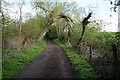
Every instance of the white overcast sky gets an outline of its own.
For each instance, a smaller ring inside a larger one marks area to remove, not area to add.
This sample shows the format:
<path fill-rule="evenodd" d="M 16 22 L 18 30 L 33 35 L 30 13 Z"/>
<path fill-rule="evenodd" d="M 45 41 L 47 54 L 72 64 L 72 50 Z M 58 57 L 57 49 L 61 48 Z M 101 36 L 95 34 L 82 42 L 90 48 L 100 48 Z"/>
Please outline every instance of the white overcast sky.
<path fill-rule="evenodd" d="M 114 7 L 114 5 L 110 5 L 110 4 L 109 0 L 104 1 L 106 0 L 50 0 L 53 1 L 64 1 L 62 2 L 68 1 L 77 2 L 78 5 L 75 6 L 86 7 L 86 12 L 88 12 L 89 8 L 87 7 L 93 7 L 90 9 L 95 11 L 95 15 L 94 15 L 97 21 L 98 20 L 102 20 L 106 23 L 107 21 L 107 23 L 111 23 L 111 24 L 104 26 L 103 25 L 102 31 L 105 31 L 103 30 L 111 32 L 116 32 L 118 29 L 117 30 L 118 26 L 118 11 L 116 12 L 110 10 L 111 7 Z M 19 10 L 18 5 L 14 5 L 14 4 L 12 5 L 5 8 L 8 8 L 10 11 L 7 12 L 10 14 L 11 18 L 14 18 L 19 19 Z M 30 1 L 32 0 L 23 0 L 28 3 L 25 4 L 27 5 L 24 5 L 22 9 L 23 13 L 23 17 L 26 17 L 25 13 L 26 15 L 26 13 L 30 13 L 34 16 L 35 15 L 35 11 L 33 10 L 31 4 L 30 6 Z M 11 2 L 12 4 L 12 2 L 16 3 L 20 1 L 18 0 L 6 0 L 7 2 Z M 46 1 L 51 1 L 49 0 L 43 0 Z M 42 0 L 37 0 L 40 1 L 44 1 Z M 109 16 L 112 15 L 111 17 Z M 97 8 L 94 8 L 95 7 Z"/>

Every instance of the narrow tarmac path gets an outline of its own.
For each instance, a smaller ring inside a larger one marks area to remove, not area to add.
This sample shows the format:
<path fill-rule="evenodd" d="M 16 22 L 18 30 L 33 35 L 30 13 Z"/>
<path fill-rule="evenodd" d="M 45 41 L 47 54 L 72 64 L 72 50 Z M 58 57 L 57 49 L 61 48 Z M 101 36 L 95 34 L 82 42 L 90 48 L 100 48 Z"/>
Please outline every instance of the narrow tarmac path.
<path fill-rule="evenodd" d="M 52 41 L 47 41 L 47 46 L 44 52 L 41 54 L 35 59 L 27 66 L 18 74 L 17 74 L 15 78 L 74 78 L 71 65 L 70 64 L 70 63 L 65 55 L 65 54 L 62 48 Z"/>

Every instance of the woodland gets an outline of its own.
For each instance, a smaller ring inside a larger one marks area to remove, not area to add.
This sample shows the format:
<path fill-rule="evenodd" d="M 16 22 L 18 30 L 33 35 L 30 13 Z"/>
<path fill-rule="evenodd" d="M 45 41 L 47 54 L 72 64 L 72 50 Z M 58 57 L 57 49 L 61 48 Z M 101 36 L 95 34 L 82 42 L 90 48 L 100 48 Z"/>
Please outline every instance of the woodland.
<path fill-rule="evenodd" d="M 110 78 L 120 79 L 120 32 L 109 32 L 101 31 L 103 22 L 95 19 L 94 17 L 93 19 L 94 14 L 94 10 L 93 12 L 87 12 L 86 13 L 85 8 L 77 6 L 76 2 L 33 2 L 31 3 L 32 7 L 36 12 L 36 14 L 33 18 L 32 15 L 28 13 L 25 18 L 24 16 L 23 18 L 23 6 L 25 6 L 26 5 L 24 1 L 20 1 L 17 6 L 19 7 L 19 17 L 18 19 L 14 19 L 10 17 L 10 15 L 5 11 L 9 11 L 3 6 L 9 6 L 13 4 L 3 0 L 1 1 L 0 2 L 0 29 L 1 43 L 0 48 L 1 46 L 2 62 L 2 73 L 1 77 L 6 78 L 10 78 L 14 76 L 24 68 L 28 63 L 34 59 L 39 55 L 41 55 L 44 50 L 45 50 L 47 43 L 47 41 L 53 41 L 63 49 L 67 58 L 68 58 L 75 72 L 76 76 L 76 78 Z M 116 11 L 118 4 L 117 6 L 118 2 L 113 9 L 113 11 Z M 114 2 L 110 2 L 111 5 Z M 31 13 L 33 12 L 32 10 Z"/>

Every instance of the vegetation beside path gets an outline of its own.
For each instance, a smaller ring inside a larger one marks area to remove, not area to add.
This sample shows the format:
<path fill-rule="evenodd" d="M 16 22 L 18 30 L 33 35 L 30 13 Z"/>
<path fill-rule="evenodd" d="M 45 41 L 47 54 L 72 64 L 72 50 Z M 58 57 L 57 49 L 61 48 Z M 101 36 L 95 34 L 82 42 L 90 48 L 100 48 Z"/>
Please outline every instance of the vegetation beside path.
<path fill-rule="evenodd" d="M 35 43 L 37 44 L 33 47 L 35 48 L 29 49 L 26 47 L 24 47 L 20 50 L 21 54 L 16 54 L 18 55 L 11 56 L 7 58 L 2 61 L 2 67 L 3 65 L 2 70 L 2 78 L 9 78 L 14 76 L 20 71 L 31 61 L 36 57 L 44 50 L 46 46 L 46 42 L 43 40 L 38 43 Z"/>
<path fill-rule="evenodd" d="M 74 49 L 67 46 L 59 40 L 57 39 L 55 40 L 54 41 L 62 47 L 67 55 L 72 64 L 73 69 L 76 71 L 77 71 L 76 77 L 77 76 L 79 78 L 98 78 L 101 76 L 95 72 L 94 71 L 92 67 L 87 61 L 83 55 L 82 57 L 79 53 L 78 55 L 78 52 L 74 50 Z"/>

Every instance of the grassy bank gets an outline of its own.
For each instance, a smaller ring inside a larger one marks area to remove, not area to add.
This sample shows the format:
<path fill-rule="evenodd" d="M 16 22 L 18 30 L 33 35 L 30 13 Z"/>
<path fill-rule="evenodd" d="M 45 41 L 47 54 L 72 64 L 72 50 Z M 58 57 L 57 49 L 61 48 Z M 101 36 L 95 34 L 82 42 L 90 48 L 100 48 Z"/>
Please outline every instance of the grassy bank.
<path fill-rule="evenodd" d="M 19 71 L 23 69 L 26 65 L 36 57 L 44 50 L 46 46 L 46 42 L 42 40 L 41 42 L 36 44 L 34 48 L 30 49 L 24 47 L 24 48 L 20 50 L 21 54 L 16 54 L 18 55 L 11 56 L 6 59 L 5 58 L 2 62 L 2 72 L 3 70 L 2 74 L 2 78 L 9 78 L 16 75 Z"/>
<path fill-rule="evenodd" d="M 85 57 L 80 55 L 81 54 L 77 54 L 78 52 L 71 48 L 70 48 L 60 41 L 59 40 L 55 40 L 55 42 L 61 46 L 63 48 L 67 55 L 72 64 L 74 69 L 76 70 L 74 71 L 78 71 L 77 72 L 76 76 L 79 78 L 98 78 L 101 76 L 99 75 L 95 72 L 94 71 L 91 65 L 86 61 Z"/>

